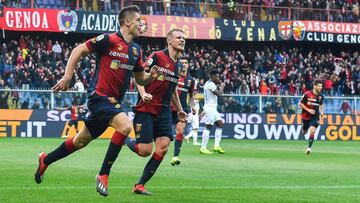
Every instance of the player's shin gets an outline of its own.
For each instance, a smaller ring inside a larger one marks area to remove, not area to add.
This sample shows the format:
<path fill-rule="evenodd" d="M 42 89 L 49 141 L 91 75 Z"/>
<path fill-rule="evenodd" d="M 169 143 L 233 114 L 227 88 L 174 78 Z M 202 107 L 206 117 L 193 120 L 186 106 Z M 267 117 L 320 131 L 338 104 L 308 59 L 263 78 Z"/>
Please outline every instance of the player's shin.
<path fill-rule="evenodd" d="M 115 133 L 113 135 L 103 162 L 102 166 L 100 170 L 99 175 L 109 175 L 110 173 L 111 168 L 122 148 L 123 143 L 124 145 L 124 141 L 127 137 L 127 136 L 117 131 L 115 131 Z"/>
<path fill-rule="evenodd" d="M 176 137 L 174 147 L 174 155 L 175 157 L 179 156 L 181 149 L 183 138 L 183 134 L 177 134 Z"/>
<path fill-rule="evenodd" d="M 149 181 L 154 174 L 161 163 L 163 159 L 163 155 L 159 154 L 155 152 L 151 158 L 146 165 L 143 172 L 142 176 L 137 184 L 140 184 L 145 185 L 145 183 Z"/>
<path fill-rule="evenodd" d="M 222 133 L 223 129 L 222 128 L 218 128 L 218 126 L 215 131 L 215 142 L 214 147 L 220 147 L 221 137 L 222 139 Z"/>
<path fill-rule="evenodd" d="M 206 128 L 205 128 L 202 135 L 202 144 L 201 148 L 204 149 L 208 148 L 207 147 L 207 146 L 209 139 L 210 130 Z"/>
<path fill-rule="evenodd" d="M 53 151 L 48 154 L 44 159 L 44 163 L 47 165 L 49 165 L 56 161 L 61 159 L 71 154 L 77 150 L 78 150 L 74 145 L 73 138 L 68 138 L 67 140 L 63 142 L 60 146 Z"/>

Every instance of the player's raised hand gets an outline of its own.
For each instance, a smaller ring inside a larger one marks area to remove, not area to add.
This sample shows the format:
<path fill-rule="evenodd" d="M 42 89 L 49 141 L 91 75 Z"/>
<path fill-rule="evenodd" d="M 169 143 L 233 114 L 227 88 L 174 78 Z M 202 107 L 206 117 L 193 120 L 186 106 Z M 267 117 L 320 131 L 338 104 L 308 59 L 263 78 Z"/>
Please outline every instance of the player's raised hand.
<path fill-rule="evenodd" d="M 149 103 L 152 99 L 152 95 L 147 93 L 144 93 L 142 97 L 143 102 L 145 103 Z"/>
<path fill-rule="evenodd" d="M 65 91 L 69 89 L 69 85 L 70 85 L 71 78 L 69 79 L 64 77 L 62 78 L 50 89 L 54 92 Z"/>
<path fill-rule="evenodd" d="M 180 122 L 186 123 L 187 121 L 187 115 L 184 111 L 180 111 L 176 114 L 178 114 L 178 119 L 179 117 Z"/>
<path fill-rule="evenodd" d="M 309 109 L 308 112 L 313 115 L 317 114 L 315 113 L 317 112 L 313 109 Z"/>
<path fill-rule="evenodd" d="M 159 77 L 160 75 L 158 66 L 155 65 L 151 67 L 150 72 L 149 72 L 151 77 L 155 79 Z"/>

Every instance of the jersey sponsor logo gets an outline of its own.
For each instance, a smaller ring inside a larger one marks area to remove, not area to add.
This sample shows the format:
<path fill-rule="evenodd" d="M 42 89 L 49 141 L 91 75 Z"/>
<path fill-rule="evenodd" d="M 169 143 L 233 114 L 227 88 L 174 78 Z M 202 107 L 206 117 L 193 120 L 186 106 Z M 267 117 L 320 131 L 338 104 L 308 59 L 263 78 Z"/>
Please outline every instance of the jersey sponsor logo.
<path fill-rule="evenodd" d="M 110 68 L 116 70 L 120 68 L 123 69 L 132 71 L 134 67 L 133 65 L 123 64 L 121 61 L 117 60 L 112 60 L 111 65 L 110 63 Z"/>
<path fill-rule="evenodd" d="M 177 84 L 178 83 L 178 79 L 168 76 L 164 75 L 159 75 L 159 78 L 158 76 L 157 80 L 162 81 L 166 80 Z"/>
<path fill-rule="evenodd" d="M 165 73 L 165 75 L 168 75 L 175 76 L 175 73 L 172 71 L 168 69 L 163 67 L 159 67 L 158 70 L 160 73 Z"/>
<path fill-rule="evenodd" d="M 117 51 L 110 51 L 109 54 L 111 56 L 116 57 L 129 59 L 129 58 L 128 54 L 116 52 Z"/>
<path fill-rule="evenodd" d="M 319 106 L 319 104 L 314 102 L 307 102 L 308 105 Z"/>

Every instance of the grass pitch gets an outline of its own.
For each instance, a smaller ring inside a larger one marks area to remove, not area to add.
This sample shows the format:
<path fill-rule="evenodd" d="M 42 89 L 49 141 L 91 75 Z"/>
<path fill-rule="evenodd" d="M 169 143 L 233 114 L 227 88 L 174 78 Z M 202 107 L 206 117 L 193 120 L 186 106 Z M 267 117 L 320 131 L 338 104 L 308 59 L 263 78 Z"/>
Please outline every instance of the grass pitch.
<path fill-rule="evenodd" d="M 218 202 L 312 202 L 360 202 L 360 151 L 359 142 L 345 142 L 315 141 L 312 156 L 304 155 L 306 141 L 230 140 L 222 140 L 222 146 L 228 152 L 224 155 L 199 155 L 199 147 L 184 143 L 181 156 L 182 165 L 174 167 L 169 164 L 173 150 L 172 144 L 169 153 L 155 175 L 146 186 L 155 195 L 151 196 L 141 196 L 130 193 L 132 188 L 139 178 L 148 159 L 139 157 L 124 147 L 113 167 L 109 182 L 109 196 L 105 198 L 100 196 L 95 190 L 95 183 L 94 179 L 100 167 L 108 145 L 109 140 L 95 140 L 86 148 L 50 166 L 45 175 L 43 183 L 39 185 L 35 184 L 33 175 L 37 164 L 37 154 L 41 151 L 49 152 L 59 145 L 63 140 L 57 139 L 32 139 L 6 138 L 0 140 L 0 202 L 47 202 L 87 202 Z M 214 144 L 212 139 L 209 144 Z"/>

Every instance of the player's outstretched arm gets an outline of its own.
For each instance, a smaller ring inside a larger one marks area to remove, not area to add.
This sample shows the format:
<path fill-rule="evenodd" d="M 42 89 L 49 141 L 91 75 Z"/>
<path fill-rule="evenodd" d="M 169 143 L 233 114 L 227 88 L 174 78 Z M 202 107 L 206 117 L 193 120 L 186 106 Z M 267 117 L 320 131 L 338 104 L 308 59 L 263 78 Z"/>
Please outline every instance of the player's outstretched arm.
<path fill-rule="evenodd" d="M 319 111 L 321 116 L 323 116 L 324 115 L 323 110 L 323 105 L 322 103 L 319 107 Z"/>
<path fill-rule="evenodd" d="M 82 43 L 82 44 L 78 46 L 74 49 L 73 50 L 70 56 L 67 64 L 66 67 L 65 73 L 61 80 L 58 81 L 57 84 L 52 87 L 52 90 L 53 92 L 64 91 L 68 90 L 70 82 L 74 72 L 75 68 L 81 57 L 82 56 L 88 54 L 90 51 L 85 44 L 86 43 Z"/>
<path fill-rule="evenodd" d="M 134 75 L 136 83 L 141 86 L 144 86 L 148 84 L 155 79 L 159 77 L 158 67 L 155 64 L 150 70 L 150 72 L 148 73 L 144 71 L 140 72 L 134 72 Z"/>

